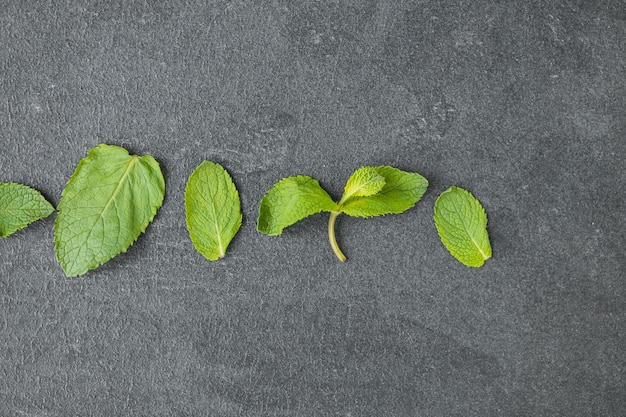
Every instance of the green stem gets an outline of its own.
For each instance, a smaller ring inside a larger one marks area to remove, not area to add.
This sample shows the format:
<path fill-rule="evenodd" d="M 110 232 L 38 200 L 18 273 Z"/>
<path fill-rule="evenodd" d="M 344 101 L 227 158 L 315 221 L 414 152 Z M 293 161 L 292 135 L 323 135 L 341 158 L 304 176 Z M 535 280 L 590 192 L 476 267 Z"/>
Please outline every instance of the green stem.
<path fill-rule="evenodd" d="M 334 253 L 338 258 L 341 262 L 345 262 L 347 258 L 342 252 L 337 243 L 335 233 L 335 221 L 340 212 L 336 211 L 332 211 L 330 215 L 328 226 L 328 234 L 330 243 Z"/>

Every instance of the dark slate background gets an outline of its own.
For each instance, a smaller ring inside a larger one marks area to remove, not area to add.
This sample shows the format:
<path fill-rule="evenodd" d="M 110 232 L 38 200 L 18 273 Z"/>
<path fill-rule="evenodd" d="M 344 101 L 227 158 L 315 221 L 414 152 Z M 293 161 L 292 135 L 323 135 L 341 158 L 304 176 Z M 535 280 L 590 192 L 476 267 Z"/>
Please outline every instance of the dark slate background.
<path fill-rule="evenodd" d="M 24 183 L 39 189 L 54 205 L 79 160 L 97 143 L 119 144 L 138 154 L 151 153 L 161 163 L 167 182 L 167 197 L 153 224 L 129 251 L 83 277 L 67 280 L 55 260 L 53 242 L 54 215 L 0 242 L 0 416 L 9 416 L 611 416 L 626 416 L 626 194 L 626 8 L 622 0 L 516 1 L 341 0 L 331 1 L 1 1 L 0 13 L 0 180 Z M 326 241 L 326 215 L 312 216 L 274 239 L 255 232 L 257 205 L 266 190 L 282 177 L 299 174 L 314 176 L 337 199 L 350 172 L 365 165 L 391 165 L 427 176 L 431 186 L 421 202 L 403 215 L 369 219 L 339 218 L 338 235 L 349 262 L 339 264 Z M 204 158 L 219 162 L 230 171 L 241 193 L 244 222 L 225 259 L 211 264 L 195 252 L 185 229 L 183 198 L 186 178 Z M 468 269 L 453 259 L 440 244 L 432 219 L 433 202 L 450 184 L 465 187 L 481 200 L 489 215 L 494 257 L 482 269 Z"/>

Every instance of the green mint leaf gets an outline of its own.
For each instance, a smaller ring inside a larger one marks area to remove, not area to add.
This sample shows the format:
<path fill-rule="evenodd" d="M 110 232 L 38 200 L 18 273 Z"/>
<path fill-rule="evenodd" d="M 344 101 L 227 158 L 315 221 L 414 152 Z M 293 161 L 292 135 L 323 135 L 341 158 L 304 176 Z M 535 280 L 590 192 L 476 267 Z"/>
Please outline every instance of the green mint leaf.
<path fill-rule="evenodd" d="M 0 238 L 4 238 L 25 227 L 35 221 L 49 216 L 54 210 L 53 206 L 42 196 L 40 192 L 25 185 L 14 183 L 0 183 Z"/>
<path fill-rule="evenodd" d="M 398 214 L 403 212 L 414 206 L 416 202 L 420 200 L 428 186 L 428 181 L 423 177 L 417 173 L 407 172 L 388 166 L 380 166 L 374 168 L 379 175 L 384 178 L 385 183 L 382 188 L 375 194 L 368 196 L 352 196 L 339 205 L 339 211 L 348 215 L 358 217 L 369 217 L 390 214 Z"/>
<path fill-rule="evenodd" d="M 163 201 L 165 189 L 165 183 L 158 162 L 150 155 L 141 156 L 130 155 L 126 149 L 120 147 L 102 144 L 90 150 L 87 157 L 81 160 L 62 193 L 54 230 L 56 257 L 68 277 L 81 275 L 106 262 L 118 254 L 127 250 L 152 221 Z"/>
<path fill-rule="evenodd" d="M 261 201 L 259 208 L 259 214 L 257 222 L 257 231 L 269 235 L 280 235 L 285 228 L 311 215 L 321 212 L 334 210 L 336 204 L 324 189 L 320 186 L 318 181 L 308 176 L 295 176 L 282 179 L 267 192 Z"/>
<path fill-rule="evenodd" d="M 468 267 L 479 267 L 483 265 L 485 260 L 489 259 L 492 255 L 492 251 L 487 230 L 487 217 L 484 209 L 478 200 L 469 192 L 461 188 L 452 186 L 441 194 L 436 201 L 434 209 L 434 220 L 441 240 L 445 247 L 455 258 Z"/>
<path fill-rule="evenodd" d="M 242 221 L 239 195 L 230 175 L 221 165 L 208 161 L 204 161 L 193 171 L 188 180 L 185 193 L 186 225 L 192 242 L 197 251 L 210 261 L 214 261 L 225 256 L 227 247 L 240 228 Z"/>
<path fill-rule="evenodd" d="M 356 170 L 347 181 L 341 201 L 344 202 L 353 197 L 360 197 L 371 196 L 381 191 L 386 182 L 384 177 L 379 173 L 376 167 L 364 166 Z"/>

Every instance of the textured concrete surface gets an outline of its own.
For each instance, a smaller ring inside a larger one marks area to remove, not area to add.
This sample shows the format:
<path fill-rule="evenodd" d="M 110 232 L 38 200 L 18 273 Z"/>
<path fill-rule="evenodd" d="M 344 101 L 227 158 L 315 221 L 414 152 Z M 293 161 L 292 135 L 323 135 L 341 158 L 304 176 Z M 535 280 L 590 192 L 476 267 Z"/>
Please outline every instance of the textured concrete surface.
<path fill-rule="evenodd" d="M 124 146 L 139 154 L 150 153 L 161 162 L 167 181 L 167 198 L 155 221 L 129 251 L 82 278 L 66 279 L 55 260 L 52 230 L 54 215 L 0 242 L 0 416 L 12 416 L 614 416 L 626 416 L 626 193 L 626 9 L 622 0 L 520 1 L 337 0 L 333 1 L 34 1 L 0 0 L 0 181 L 16 181 L 38 188 L 54 205 L 79 160 L 98 142 Z M 311 217 L 274 239 L 255 232 L 256 211 L 262 195 L 282 176 L 310 174 L 337 198 L 349 173 L 362 165 L 391 165 L 423 174 L 432 184 L 420 204 L 402 215 L 370 219 L 339 218 L 338 235 L 349 262 L 340 265 L 326 243 L 326 215 Z M 187 176 L 205 158 L 221 163 L 230 171 L 241 193 L 245 221 L 226 258 L 211 264 L 195 252 L 185 229 L 183 195 Z M 452 184 L 466 187 L 481 200 L 489 215 L 494 258 L 474 271 L 456 262 L 440 244 L 431 216 L 436 196 Z"/>

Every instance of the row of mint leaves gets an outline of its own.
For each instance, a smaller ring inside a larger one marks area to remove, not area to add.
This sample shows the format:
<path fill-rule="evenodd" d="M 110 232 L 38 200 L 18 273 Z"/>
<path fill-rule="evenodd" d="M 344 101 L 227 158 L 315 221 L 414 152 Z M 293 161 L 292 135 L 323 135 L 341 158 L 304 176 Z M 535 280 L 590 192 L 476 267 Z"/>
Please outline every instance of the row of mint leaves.
<path fill-rule="evenodd" d="M 54 228 L 55 257 L 68 277 L 80 276 L 127 250 L 152 221 L 164 200 L 165 182 L 158 162 L 150 155 L 131 155 L 123 147 L 101 144 L 90 150 L 87 156 L 81 160 L 62 193 Z M 399 214 L 413 207 L 426 192 L 429 183 L 423 176 L 388 166 L 365 166 L 356 170 L 347 181 L 341 199 L 335 202 L 316 180 L 308 176 L 285 177 L 269 189 L 260 202 L 256 229 L 265 235 L 278 236 L 286 228 L 309 216 L 322 212 L 329 212 L 328 233 L 330 245 L 338 259 L 343 262 L 347 259 L 336 242 L 335 221 L 340 214 L 364 218 L 389 214 Z M 240 228 L 242 221 L 239 195 L 230 175 L 221 165 L 205 160 L 193 172 L 188 179 L 185 192 L 186 225 L 192 242 L 197 251 L 210 261 L 223 258 L 230 243 Z M 450 187 L 437 198 L 434 209 L 434 221 L 442 243 L 457 260 L 469 267 L 480 267 L 492 255 L 487 228 L 487 216 L 480 202 L 470 192 L 458 187 Z M 55 208 L 36 190 L 21 184 L 0 182 L 0 237 L 4 238 L 34 222 L 53 213 Z"/>

